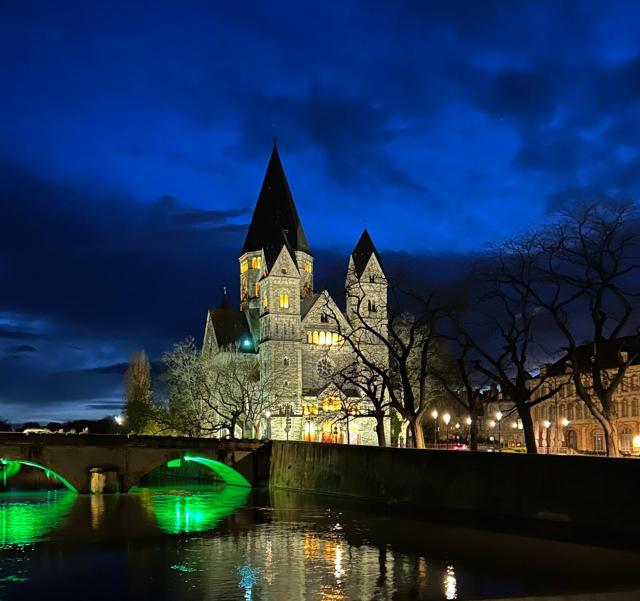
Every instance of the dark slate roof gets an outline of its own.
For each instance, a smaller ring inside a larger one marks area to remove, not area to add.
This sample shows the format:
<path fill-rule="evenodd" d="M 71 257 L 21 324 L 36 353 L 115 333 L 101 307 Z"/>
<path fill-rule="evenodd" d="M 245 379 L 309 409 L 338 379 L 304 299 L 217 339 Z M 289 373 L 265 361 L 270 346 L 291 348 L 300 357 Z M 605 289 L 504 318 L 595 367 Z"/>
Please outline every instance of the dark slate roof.
<path fill-rule="evenodd" d="M 382 267 L 382 260 L 365 226 L 365 228 L 354 250 L 351 255 L 353 259 L 356 272 L 358 278 L 362 275 L 372 254 L 375 256 Z"/>
<path fill-rule="evenodd" d="M 264 250 L 267 265 L 271 266 L 276 259 L 283 246 L 287 247 L 295 262 L 295 251 L 302 251 L 311 254 L 307 240 L 303 230 L 275 143 L 273 149 L 243 248 L 242 253 Z"/>
<path fill-rule="evenodd" d="M 222 308 L 218 309 L 210 309 L 209 314 L 219 348 L 223 350 L 227 347 L 237 347 L 242 352 L 255 352 L 256 350 L 247 317 L 243 311 L 229 309 L 227 308 Z M 246 345 L 245 341 L 249 341 L 250 345 Z"/>
<path fill-rule="evenodd" d="M 323 294 L 320 292 L 309 295 L 301 300 L 301 317 L 303 320 L 318 299 Z"/>
<path fill-rule="evenodd" d="M 601 353 L 603 361 L 603 368 L 608 369 L 612 369 L 618 366 L 617 358 L 618 352 L 627 352 L 633 365 L 640 365 L 640 336 L 632 336 L 622 337 L 613 341 L 605 341 Z M 590 359 L 594 353 L 593 343 L 589 342 L 581 345 L 577 348 L 577 355 L 581 371 L 588 371 L 591 367 Z M 560 375 L 564 373 L 568 370 L 567 362 L 570 360 L 567 354 L 556 362 L 548 366 L 546 373 L 549 375 Z"/>

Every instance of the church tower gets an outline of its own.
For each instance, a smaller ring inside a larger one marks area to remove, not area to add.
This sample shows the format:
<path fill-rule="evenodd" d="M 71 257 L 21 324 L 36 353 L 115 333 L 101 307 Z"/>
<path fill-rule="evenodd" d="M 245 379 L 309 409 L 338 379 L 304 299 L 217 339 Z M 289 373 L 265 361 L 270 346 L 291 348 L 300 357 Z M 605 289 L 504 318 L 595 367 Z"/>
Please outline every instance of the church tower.
<path fill-rule="evenodd" d="M 266 378 L 276 397 L 276 404 L 282 407 L 289 405 L 294 413 L 298 413 L 302 395 L 301 340 L 301 300 L 313 293 L 313 259 L 284 171 L 275 142 L 239 262 L 240 274 L 241 307 L 251 315 L 251 320 L 259 322 L 259 337 L 258 346 L 261 364 L 261 377 Z M 284 437 L 285 420 L 274 418 L 272 422 L 273 435 Z M 297 434 L 291 432 L 291 438 L 296 438 Z"/>
<path fill-rule="evenodd" d="M 384 272 L 381 258 L 366 228 L 365 228 L 350 257 L 346 281 L 346 312 L 347 318 L 355 331 L 361 328 L 363 322 L 369 327 L 377 329 L 383 336 L 387 337 L 388 317 L 388 285 Z M 363 332 L 363 343 L 376 343 L 375 337 L 370 334 Z"/>

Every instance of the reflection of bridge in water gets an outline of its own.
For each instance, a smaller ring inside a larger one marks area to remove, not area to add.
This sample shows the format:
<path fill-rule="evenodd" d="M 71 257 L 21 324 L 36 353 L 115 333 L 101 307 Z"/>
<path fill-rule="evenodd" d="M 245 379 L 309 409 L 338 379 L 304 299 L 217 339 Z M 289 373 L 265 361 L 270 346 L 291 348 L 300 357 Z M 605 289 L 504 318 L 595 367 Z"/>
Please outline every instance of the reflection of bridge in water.
<path fill-rule="evenodd" d="M 0 437 L 0 459 L 7 474 L 13 462 L 40 468 L 56 477 L 71 490 L 82 493 L 91 492 L 127 491 L 145 476 L 160 466 L 176 460 L 184 460 L 203 465 L 215 472 L 221 480 L 229 484 L 248 486 L 267 483 L 269 473 L 269 453 L 268 444 L 245 441 L 168 437 L 101 435 L 78 435 L 3 433 Z"/>

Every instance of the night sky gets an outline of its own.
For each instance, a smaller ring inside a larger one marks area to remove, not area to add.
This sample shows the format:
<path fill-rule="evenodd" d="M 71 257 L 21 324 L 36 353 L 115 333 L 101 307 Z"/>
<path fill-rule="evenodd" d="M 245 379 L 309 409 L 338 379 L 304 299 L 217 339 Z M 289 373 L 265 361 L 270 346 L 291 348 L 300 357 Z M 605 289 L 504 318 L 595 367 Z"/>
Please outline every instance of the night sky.
<path fill-rule="evenodd" d="M 0 4 L 0 417 L 17 421 L 93 417 L 118 413 L 122 398 L 122 365 L 134 348 L 145 348 L 153 358 L 188 334 L 201 339 L 206 308 L 217 304 L 225 283 L 237 298 L 237 258 L 275 137 L 316 262 L 317 284 L 339 288 L 349 254 L 365 222 L 385 260 L 428 274 L 547 219 L 572 200 L 604 196 L 636 199 L 640 185 L 640 2 L 535 1 L 341 2 L 30 2 L 25 0 Z"/>

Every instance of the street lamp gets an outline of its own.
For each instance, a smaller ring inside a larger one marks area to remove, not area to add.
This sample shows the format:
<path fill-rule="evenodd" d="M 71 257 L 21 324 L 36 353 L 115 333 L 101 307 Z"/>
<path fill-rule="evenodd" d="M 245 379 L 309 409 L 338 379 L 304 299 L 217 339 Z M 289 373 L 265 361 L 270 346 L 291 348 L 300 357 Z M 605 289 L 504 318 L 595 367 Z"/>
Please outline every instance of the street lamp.
<path fill-rule="evenodd" d="M 266 438 L 270 440 L 271 438 L 271 426 L 270 421 L 271 415 L 272 415 L 270 410 L 266 410 L 265 413 L 265 417 L 267 422 L 266 431 Z"/>
<path fill-rule="evenodd" d="M 501 447 L 501 421 L 503 417 L 502 413 L 499 409 L 496 413 L 496 419 L 498 423 L 498 443 L 500 449 Z"/>
<path fill-rule="evenodd" d="M 550 437 L 549 429 L 552 423 L 548 420 L 543 421 L 543 425 L 546 431 L 545 442 L 546 446 L 547 454 L 549 454 L 549 435 Z"/>
<path fill-rule="evenodd" d="M 434 409 L 431 414 L 431 415 L 434 420 L 434 443 L 438 445 L 438 423 L 437 425 L 438 411 Z"/>
<path fill-rule="evenodd" d="M 563 429 L 562 432 L 562 440 L 563 446 L 567 446 L 566 428 L 570 425 L 571 421 L 566 417 L 562 417 L 560 421 L 561 424 Z"/>
<path fill-rule="evenodd" d="M 451 418 L 450 414 L 446 412 L 443 416 L 443 421 L 445 422 L 446 428 L 446 442 L 448 446 L 449 440 L 449 431 L 448 429 Z"/>
<path fill-rule="evenodd" d="M 470 431 L 472 422 L 472 418 L 469 416 L 465 418 L 465 423 L 467 426 L 467 440 L 469 447 L 471 446 Z"/>

